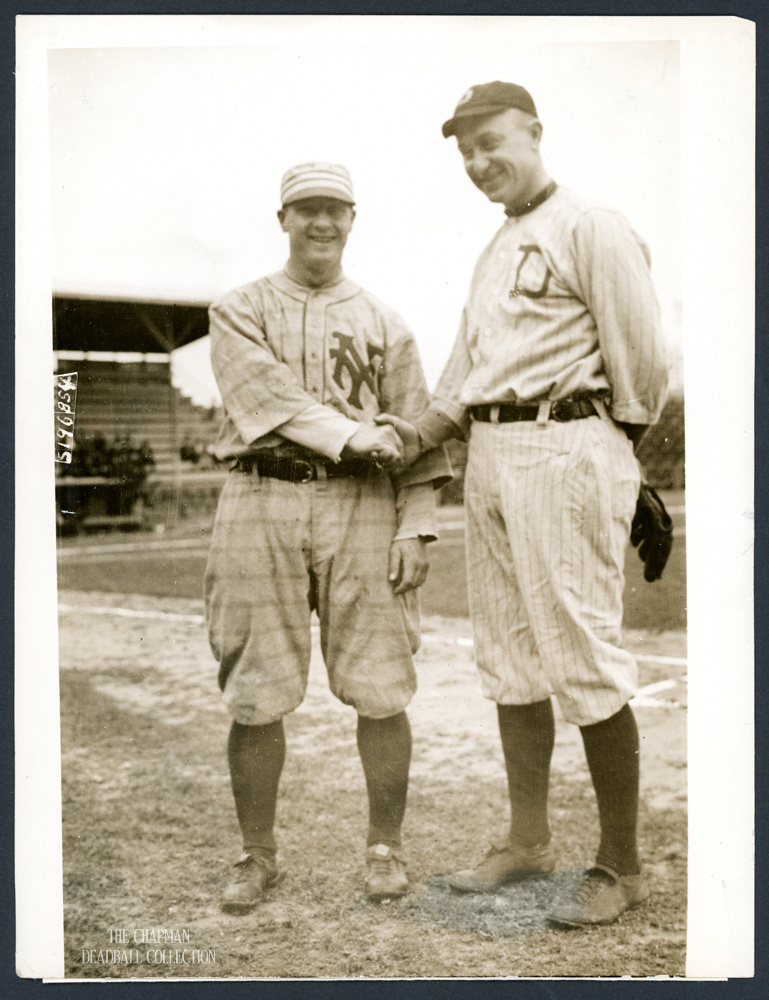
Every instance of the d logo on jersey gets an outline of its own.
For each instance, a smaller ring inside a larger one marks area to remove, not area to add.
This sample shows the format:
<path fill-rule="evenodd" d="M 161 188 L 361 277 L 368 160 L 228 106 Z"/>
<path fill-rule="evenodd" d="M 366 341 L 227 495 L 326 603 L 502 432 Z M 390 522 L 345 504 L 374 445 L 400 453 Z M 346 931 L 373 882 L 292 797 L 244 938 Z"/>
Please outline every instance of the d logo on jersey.
<path fill-rule="evenodd" d="M 515 285 L 508 293 L 510 298 L 521 296 L 535 299 L 544 297 L 547 292 L 551 274 L 541 250 L 537 245 L 521 245 L 518 250 L 524 255 L 517 266 Z"/>
<path fill-rule="evenodd" d="M 376 357 L 384 355 L 382 350 L 367 343 L 368 365 L 364 362 L 356 348 L 353 337 L 335 331 L 332 336 L 337 339 L 338 346 L 330 350 L 330 357 L 336 361 L 332 378 L 341 390 L 345 390 L 343 372 L 347 371 L 350 381 L 350 387 L 346 402 L 359 409 L 363 409 L 360 397 L 360 392 L 363 385 L 367 385 L 370 391 L 375 395 L 375 380 L 373 362 Z"/>

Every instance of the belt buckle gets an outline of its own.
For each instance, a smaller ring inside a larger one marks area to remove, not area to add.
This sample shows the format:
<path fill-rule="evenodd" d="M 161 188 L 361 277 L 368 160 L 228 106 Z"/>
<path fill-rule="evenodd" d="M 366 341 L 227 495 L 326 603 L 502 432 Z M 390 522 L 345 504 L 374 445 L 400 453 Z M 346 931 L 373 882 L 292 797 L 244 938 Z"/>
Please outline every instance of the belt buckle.
<path fill-rule="evenodd" d="M 557 400 L 552 405 L 550 411 L 550 418 L 557 422 L 567 422 L 570 418 L 565 407 L 561 405 L 563 401 Z"/>
<path fill-rule="evenodd" d="M 307 484 L 315 478 L 315 470 L 313 464 L 307 461 L 300 459 L 296 459 L 293 464 L 294 468 L 293 482 L 300 484 Z"/>

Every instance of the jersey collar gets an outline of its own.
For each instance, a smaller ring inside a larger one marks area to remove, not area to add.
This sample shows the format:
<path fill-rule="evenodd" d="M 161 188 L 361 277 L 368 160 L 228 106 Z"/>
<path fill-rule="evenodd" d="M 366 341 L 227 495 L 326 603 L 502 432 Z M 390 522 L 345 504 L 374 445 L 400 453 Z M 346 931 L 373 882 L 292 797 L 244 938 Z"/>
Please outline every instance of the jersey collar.
<path fill-rule="evenodd" d="M 550 181 L 533 199 L 517 209 L 506 209 L 505 214 L 509 217 L 518 217 L 530 212 L 536 208 L 549 198 L 555 191 L 558 185 L 555 181 Z"/>
<path fill-rule="evenodd" d="M 320 297 L 329 302 L 336 302 L 343 301 L 352 297 L 360 291 L 360 287 L 348 279 L 343 274 L 332 284 L 316 288 L 304 285 L 296 281 L 287 274 L 285 270 L 269 275 L 268 280 L 286 294 L 300 301 L 306 301 L 311 294 Z"/>

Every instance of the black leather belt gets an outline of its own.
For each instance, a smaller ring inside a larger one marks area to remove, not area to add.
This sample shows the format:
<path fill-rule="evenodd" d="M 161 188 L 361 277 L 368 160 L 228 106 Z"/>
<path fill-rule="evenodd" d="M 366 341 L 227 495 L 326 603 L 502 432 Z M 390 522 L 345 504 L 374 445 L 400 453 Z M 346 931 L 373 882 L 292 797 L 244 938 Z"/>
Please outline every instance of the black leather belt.
<path fill-rule="evenodd" d="M 504 423 L 522 421 L 533 421 L 537 420 L 540 408 L 539 404 L 523 404 L 504 403 L 500 404 L 483 404 L 470 407 L 470 412 L 474 420 L 485 422 L 495 422 Z M 596 415 L 596 410 L 590 399 L 564 399 L 551 402 L 549 413 L 549 418 L 558 422 L 564 422 Z M 494 411 L 498 411 L 496 417 Z"/>
<path fill-rule="evenodd" d="M 288 456 L 273 456 L 264 454 L 238 458 L 233 468 L 245 473 L 249 473 L 256 469 L 261 476 L 283 480 L 301 484 L 324 478 L 328 479 L 354 477 L 362 478 L 368 475 L 374 466 L 361 459 L 351 459 L 338 462 L 314 461 Z"/>

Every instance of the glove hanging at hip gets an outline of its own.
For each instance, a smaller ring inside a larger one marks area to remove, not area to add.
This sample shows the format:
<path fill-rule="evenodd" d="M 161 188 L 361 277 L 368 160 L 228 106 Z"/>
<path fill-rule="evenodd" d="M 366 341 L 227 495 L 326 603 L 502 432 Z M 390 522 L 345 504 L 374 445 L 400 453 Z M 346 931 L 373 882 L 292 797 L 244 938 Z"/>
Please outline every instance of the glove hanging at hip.
<path fill-rule="evenodd" d="M 639 557 L 644 562 L 644 577 L 646 581 L 653 582 L 661 577 L 671 551 L 673 540 L 672 521 L 662 501 L 656 491 L 646 483 L 642 483 L 632 524 L 630 539 L 633 546 L 637 548 Z"/>

